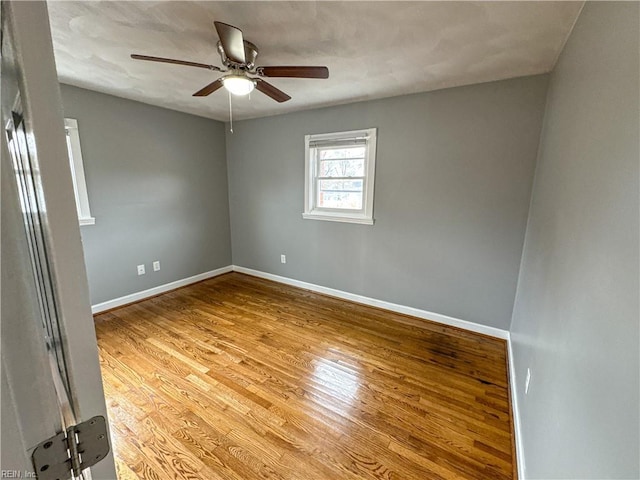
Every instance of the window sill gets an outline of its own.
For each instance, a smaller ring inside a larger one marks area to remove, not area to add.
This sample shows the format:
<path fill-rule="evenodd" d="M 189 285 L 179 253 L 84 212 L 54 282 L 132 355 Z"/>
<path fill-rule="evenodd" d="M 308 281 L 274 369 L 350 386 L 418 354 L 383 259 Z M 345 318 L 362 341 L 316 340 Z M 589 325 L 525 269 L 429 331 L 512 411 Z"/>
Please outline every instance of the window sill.
<path fill-rule="evenodd" d="M 302 215 L 303 219 L 317 220 L 350 223 L 370 225 L 374 225 L 374 219 L 362 216 L 348 216 L 337 214 L 321 213 L 303 213 Z"/>
<path fill-rule="evenodd" d="M 93 225 L 95 224 L 95 218 L 91 217 L 87 217 L 89 218 L 83 218 L 79 219 L 79 222 L 80 226 Z"/>

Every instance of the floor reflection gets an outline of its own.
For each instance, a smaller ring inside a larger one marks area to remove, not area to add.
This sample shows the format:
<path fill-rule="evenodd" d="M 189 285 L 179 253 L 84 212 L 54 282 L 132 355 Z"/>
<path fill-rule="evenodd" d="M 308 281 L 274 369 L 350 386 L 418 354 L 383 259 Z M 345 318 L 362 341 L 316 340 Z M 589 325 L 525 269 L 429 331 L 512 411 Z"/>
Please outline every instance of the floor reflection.
<path fill-rule="evenodd" d="M 314 361 L 314 367 L 313 372 L 310 378 L 311 384 L 315 384 L 324 391 L 331 394 L 331 405 L 326 405 L 338 413 L 347 414 L 357 405 L 359 397 L 358 393 L 361 383 L 360 372 L 351 365 L 348 366 L 335 361 L 322 358 L 319 358 Z"/>

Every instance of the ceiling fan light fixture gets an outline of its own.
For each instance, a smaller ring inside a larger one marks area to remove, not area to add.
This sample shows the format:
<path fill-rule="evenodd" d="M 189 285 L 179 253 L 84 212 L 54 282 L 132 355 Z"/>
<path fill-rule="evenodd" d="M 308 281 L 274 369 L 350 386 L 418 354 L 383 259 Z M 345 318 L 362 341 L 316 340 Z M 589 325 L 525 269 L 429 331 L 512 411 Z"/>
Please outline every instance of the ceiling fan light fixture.
<path fill-rule="evenodd" d="M 245 76 L 239 75 L 230 75 L 223 78 L 222 81 L 224 86 L 231 94 L 239 96 L 243 96 L 249 94 L 255 87 L 255 81 Z"/>

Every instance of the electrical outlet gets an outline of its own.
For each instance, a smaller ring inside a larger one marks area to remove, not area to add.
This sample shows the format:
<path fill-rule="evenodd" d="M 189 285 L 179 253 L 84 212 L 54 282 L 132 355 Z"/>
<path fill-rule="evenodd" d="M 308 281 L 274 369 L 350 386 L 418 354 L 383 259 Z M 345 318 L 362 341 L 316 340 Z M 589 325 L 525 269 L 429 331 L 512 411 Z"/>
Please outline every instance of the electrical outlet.
<path fill-rule="evenodd" d="M 527 368 L 527 372 L 525 382 L 525 395 L 528 394 L 531 378 L 531 373 L 530 368 Z"/>
<path fill-rule="evenodd" d="M 153 270 L 156 271 L 160 271 L 161 267 L 160 266 L 160 261 L 154 261 L 153 264 Z"/>
<path fill-rule="evenodd" d="M 281 262 L 282 264 L 286 264 L 286 255 L 282 254 L 281 257 Z"/>
<path fill-rule="evenodd" d="M 145 273 L 145 266 L 144 264 L 142 265 L 138 265 L 137 267 L 137 271 L 138 275 L 144 275 Z"/>

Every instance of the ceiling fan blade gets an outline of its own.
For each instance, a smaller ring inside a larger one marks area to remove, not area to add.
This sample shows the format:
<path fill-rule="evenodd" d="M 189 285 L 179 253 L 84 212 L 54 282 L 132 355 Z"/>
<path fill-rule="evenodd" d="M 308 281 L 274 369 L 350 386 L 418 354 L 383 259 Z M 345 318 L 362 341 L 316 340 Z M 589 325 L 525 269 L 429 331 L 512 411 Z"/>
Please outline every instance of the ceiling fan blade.
<path fill-rule="evenodd" d="M 306 78 L 310 78 L 325 79 L 329 78 L 329 71 L 327 67 L 323 66 L 262 66 L 255 69 L 259 75 L 263 75 L 267 77 L 283 77 Z"/>
<path fill-rule="evenodd" d="M 186 61 L 167 58 L 142 55 L 136 54 L 132 54 L 131 59 L 150 61 L 167 63 L 181 65 L 196 67 L 219 71 L 221 70 L 218 66 Z"/>
<path fill-rule="evenodd" d="M 261 79 L 257 79 L 255 88 L 270 97 L 276 101 L 280 103 L 287 101 L 292 98 L 286 94 L 269 83 Z"/>
<path fill-rule="evenodd" d="M 221 79 L 217 79 L 200 90 L 193 94 L 193 96 L 207 96 L 209 95 L 223 86 L 223 83 Z"/>
<path fill-rule="evenodd" d="M 227 58 L 233 62 L 243 64 L 245 63 L 245 51 L 242 31 L 236 27 L 221 22 L 215 21 L 214 24 L 224 51 Z"/>

